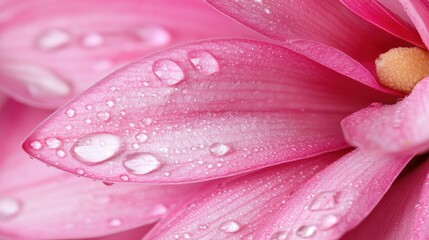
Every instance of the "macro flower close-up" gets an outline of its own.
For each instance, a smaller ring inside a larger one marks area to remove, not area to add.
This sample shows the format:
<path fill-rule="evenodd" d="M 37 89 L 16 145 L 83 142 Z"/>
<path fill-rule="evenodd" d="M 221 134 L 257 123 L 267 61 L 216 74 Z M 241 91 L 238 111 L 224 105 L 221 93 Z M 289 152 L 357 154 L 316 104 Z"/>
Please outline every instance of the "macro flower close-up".
<path fill-rule="evenodd" d="M 429 236 L 429 3 L 425 0 L 185 0 L 0 0 L 0 132 L 3 136 L 0 147 L 0 240 L 19 239 L 90 239 L 94 240 L 221 239 L 259 240 L 314 239 L 399 239 L 427 240 Z"/>

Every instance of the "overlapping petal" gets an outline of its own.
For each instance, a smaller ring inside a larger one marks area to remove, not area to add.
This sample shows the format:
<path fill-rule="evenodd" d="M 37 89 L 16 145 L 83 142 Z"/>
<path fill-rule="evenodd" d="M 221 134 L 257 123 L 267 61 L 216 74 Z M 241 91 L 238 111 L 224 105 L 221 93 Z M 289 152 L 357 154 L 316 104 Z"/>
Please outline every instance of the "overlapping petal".
<path fill-rule="evenodd" d="M 397 240 L 408 239 L 425 240 L 429 234 L 429 226 L 427 223 L 429 220 L 429 161 L 426 160 L 423 164 L 416 163 L 418 167 L 400 177 L 393 185 L 377 206 L 365 220 L 356 228 L 351 231 L 343 237 L 344 240 L 365 239 L 386 239 Z M 424 157 L 417 160 L 424 160 Z"/>
<path fill-rule="evenodd" d="M 45 117 L 50 112 L 31 109 L 15 102 L 9 102 L 1 112 L 0 125 L 0 130 L 3 135 L 1 140 L 0 181 L 0 235 L 6 235 L 14 239 L 26 238 L 31 239 L 71 239 L 101 236 L 123 231 L 154 222 L 161 218 L 168 210 L 190 195 L 200 186 L 196 185 L 170 186 L 118 185 L 109 186 L 87 179 L 83 179 L 67 173 L 63 173 L 47 167 L 35 160 L 31 160 L 19 146 L 26 133 L 39 121 Z M 17 123 L 20 128 L 13 128 Z"/>
<path fill-rule="evenodd" d="M 371 151 L 394 153 L 407 152 L 414 154 L 422 152 L 427 150 L 429 146 L 429 130 L 427 127 L 429 107 L 429 98 L 427 93 L 429 90 L 429 77 L 419 83 L 413 90 L 411 94 L 394 105 L 384 105 L 375 103 L 366 108 L 355 113 L 343 120 L 342 125 L 346 140 L 352 145 L 364 149 Z"/>
<path fill-rule="evenodd" d="M 163 220 L 147 235 L 145 239 L 161 239 L 187 237 L 197 239 L 300 239 L 304 238 L 323 239 L 337 239 L 364 219 L 381 198 L 411 157 L 387 156 L 379 156 L 356 150 L 326 167 L 330 163 L 338 158 L 338 153 L 332 153 L 306 160 L 282 165 L 220 184 L 200 193 L 176 211 Z"/>
<path fill-rule="evenodd" d="M 345 147 L 339 121 L 348 114 L 382 97 L 370 89 L 336 73 L 304 57 L 284 48 L 266 43 L 243 40 L 213 40 L 183 46 L 152 55 L 117 71 L 59 110 L 35 130 L 23 145 L 27 152 L 49 164 L 71 172 L 82 169 L 92 178 L 114 181 L 129 181 L 166 183 L 199 181 L 237 174 L 284 162 L 313 156 Z M 48 138 L 56 138 L 64 144 L 58 149 L 51 149 L 43 142 Z M 59 149 L 67 153 L 63 156 L 56 155 Z"/>
<path fill-rule="evenodd" d="M 419 0 L 400 0 L 400 1 L 408 15 L 410 19 L 411 19 L 420 35 L 427 48 L 429 49 L 429 7 L 427 1 Z"/>
<path fill-rule="evenodd" d="M 248 37 L 256 35 L 246 28 L 219 14 L 201 1 L 195 0 L 186 1 L 156 0 L 143 1 L 133 0 L 126 1 L 80 0 L 68 0 L 59 2 L 54 0 L 27 1 L 23 0 L 7 0 L 0 5 L 0 53 L 0 89 L 20 101 L 40 107 L 56 108 L 64 103 L 116 69 L 149 53 L 171 45 L 198 39 L 223 36 Z M 212 28 L 213 25 L 221 25 L 221 28 Z"/>

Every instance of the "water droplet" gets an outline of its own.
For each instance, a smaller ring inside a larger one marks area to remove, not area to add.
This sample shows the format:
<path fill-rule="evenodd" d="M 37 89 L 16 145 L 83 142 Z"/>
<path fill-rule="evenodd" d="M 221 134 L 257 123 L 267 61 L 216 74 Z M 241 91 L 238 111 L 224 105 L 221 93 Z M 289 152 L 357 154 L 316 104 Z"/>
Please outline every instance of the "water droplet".
<path fill-rule="evenodd" d="M 17 215 L 21 209 L 21 205 L 20 202 L 15 199 L 11 198 L 1 197 L 0 200 L 0 220 L 3 220 L 8 219 Z"/>
<path fill-rule="evenodd" d="M 48 149 L 55 149 L 61 146 L 62 145 L 62 141 L 54 137 L 49 137 L 51 138 L 46 138 L 45 141 L 46 144 Z"/>
<path fill-rule="evenodd" d="M 228 233 L 234 233 L 240 230 L 241 228 L 241 226 L 235 221 L 229 220 L 225 222 L 220 226 L 220 230 L 221 230 Z"/>
<path fill-rule="evenodd" d="M 328 210 L 334 208 L 338 202 L 339 192 L 331 191 L 325 191 L 327 192 L 322 192 L 317 195 L 313 200 L 310 205 L 310 210 L 313 211 L 317 211 Z"/>
<path fill-rule="evenodd" d="M 64 158 L 66 155 L 65 151 L 64 151 L 60 149 L 61 150 L 57 150 L 56 153 L 56 155 L 61 158 Z"/>
<path fill-rule="evenodd" d="M 190 239 L 191 237 L 192 236 L 188 233 L 184 233 L 183 236 L 184 239 Z"/>
<path fill-rule="evenodd" d="M 153 46 L 163 46 L 169 43 L 171 39 L 170 33 L 166 30 L 165 29 L 158 26 L 150 25 L 146 26 L 144 26 L 137 29 L 137 33 L 141 40 L 145 42 L 147 44 Z"/>
<path fill-rule="evenodd" d="M 311 237 L 316 233 L 317 229 L 318 228 L 314 225 L 303 225 L 298 229 L 296 233 L 297 235 L 298 236 L 302 238 L 307 238 Z"/>
<path fill-rule="evenodd" d="M 83 175 L 85 172 L 83 169 L 79 168 L 78 168 L 74 171 L 79 175 Z"/>
<path fill-rule="evenodd" d="M 138 134 L 137 134 L 135 138 L 136 138 L 137 141 L 141 143 L 145 142 L 148 138 L 149 137 L 145 134 L 142 133 Z"/>
<path fill-rule="evenodd" d="M 66 125 L 65 128 L 67 130 L 71 130 L 72 128 L 72 126 L 70 125 Z"/>
<path fill-rule="evenodd" d="M 109 226 L 113 227 L 117 227 L 121 226 L 123 222 L 122 221 L 122 220 L 115 218 L 114 219 L 110 219 L 109 222 Z"/>
<path fill-rule="evenodd" d="M 70 117 L 71 118 L 75 116 L 75 110 L 71 108 L 70 108 L 68 109 L 67 109 L 65 113 L 67 117 Z"/>
<path fill-rule="evenodd" d="M 90 134 L 84 136 L 77 141 L 72 148 L 72 153 L 75 158 L 85 163 L 92 164 L 99 163 L 110 159 L 115 156 L 120 152 L 121 148 L 121 139 L 117 136 L 112 134 L 104 133 L 96 133 Z"/>
<path fill-rule="evenodd" d="M 267 14 L 270 14 L 271 12 L 272 11 L 268 8 L 264 8 L 264 12 Z"/>
<path fill-rule="evenodd" d="M 213 143 L 209 148 L 211 154 L 218 157 L 223 156 L 231 152 L 231 147 L 222 143 Z"/>
<path fill-rule="evenodd" d="M 156 75 L 161 81 L 167 85 L 174 85 L 184 80 L 185 77 L 182 68 L 175 62 L 169 59 L 162 59 L 157 61 L 156 61 L 153 66 L 153 70 Z"/>
<path fill-rule="evenodd" d="M 107 105 L 110 109 L 111 108 L 115 105 L 113 101 L 112 100 L 108 100 L 104 103 L 106 103 L 106 107 Z"/>
<path fill-rule="evenodd" d="M 37 141 L 34 141 L 30 142 L 30 147 L 34 150 L 39 150 L 43 147 L 42 146 L 41 142 L 36 140 Z"/>
<path fill-rule="evenodd" d="M 208 228 L 208 224 L 201 224 L 203 225 L 199 225 L 199 229 L 202 230 L 206 230 Z"/>
<path fill-rule="evenodd" d="M 45 50 L 52 50 L 60 48 L 66 46 L 71 40 L 71 35 L 67 31 L 60 29 L 51 29 L 51 30 L 44 32 L 37 40 L 37 45 L 40 49 Z"/>
<path fill-rule="evenodd" d="M 138 145 L 140 144 L 134 143 L 130 146 L 135 150 L 139 149 L 140 146 Z"/>
<path fill-rule="evenodd" d="M 129 179 L 130 178 L 126 175 L 121 175 L 120 178 L 122 181 L 128 181 Z"/>
<path fill-rule="evenodd" d="M 96 116 L 97 116 L 98 119 L 105 122 L 109 120 L 110 118 L 110 113 L 106 112 L 98 112 Z"/>
<path fill-rule="evenodd" d="M 154 215 L 161 215 L 165 214 L 168 210 L 166 206 L 162 204 L 156 204 L 154 207 L 153 211 L 151 212 L 153 216 Z"/>
<path fill-rule="evenodd" d="M 104 42 L 104 39 L 102 35 L 98 33 L 89 33 L 83 37 L 81 42 L 84 47 L 88 47 L 89 48 L 101 46 Z"/>
<path fill-rule="evenodd" d="M 274 233 L 270 239 L 271 240 L 285 240 L 287 239 L 287 235 L 285 231 L 279 231 L 275 233 Z"/>
<path fill-rule="evenodd" d="M 161 166 L 161 162 L 155 157 L 152 155 L 148 153 L 135 153 L 137 154 L 132 154 L 127 156 L 126 160 L 123 163 L 125 168 L 131 173 L 137 175 L 143 175 L 151 172 L 157 169 Z"/>
<path fill-rule="evenodd" d="M 330 214 L 322 217 L 321 222 L 321 227 L 324 229 L 328 229 L 332 227 L 338 223 L 339 221 L 338 217 L 332 214 Z"/>
<path fill-rule="evenodd" d="M 199 71 L 206 75 L 210 75 L 219 72 L 219 64 L 215 57 L 210 53 L 206 51 L 191 51 L 189 54 L 189 58 L 194 67 Z"/>
<path fill-rule="evenodd" d="M 91 124 L 92 122 L 92 120 L 88 118 L 83 121 L 87 124 Z"/>

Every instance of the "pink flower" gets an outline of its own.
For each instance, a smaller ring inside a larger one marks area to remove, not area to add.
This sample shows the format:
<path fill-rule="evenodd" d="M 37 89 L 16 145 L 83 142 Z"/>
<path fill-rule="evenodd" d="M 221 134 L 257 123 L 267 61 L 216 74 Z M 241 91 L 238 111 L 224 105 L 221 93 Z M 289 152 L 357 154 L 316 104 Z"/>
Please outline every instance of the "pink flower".
<path fill-rule="evenodd" d="M 212 6 L 270 38 L 269 42 L 244 39 L 210 39 L 174 47 L 151 54 L 114 72 L 60 108 L 37 127 L 23 144 L 24 149 L 32 156 L 65 171 L 106 182 L 131 182 L 140 184 L 117 184 L 107 187 L 49 170 L 52 178 L 30 172 L 26 163 L 20 167 L 8 156 L 4 169 L 11 169 L 0 176 L 4 187 L 0 187 L 0 231 L 16 237 L 61 238 L 95 237 L 127 230 L 152 223 L 164 216 L 146 235 L 145 239 L 428 239 L 429 163 L 425 154 L 428 148 L 429 132 L 426 126 L 429 84 L 425 74 L 428 39 L 429 6 L 419 0 L 383 1 L 225 1 L 208 0 Z M 47 114 L 12 102 L 5 105 L 0 126 L 13 143 L 30 128 L 34 117 L 39 121 Z M 53 103 L 57 96 L 44 95 L 40 98 L 28 98 L 21 92 L 15 98 L 43 105 L 43 101 Z M 9 81 L 6 85 L 11 92 L 20 92 Z M 401 69 L 404 59 L 408 59 L 412 67 Z M 21 127 L 17 130 L 8 128 L 13 122 Z M 9 71 L 7 76 L 19 77 L 16 71 Z M 138 229 L 136 234 L 144 234 L 147 228 Z M 27 174 L 32 179 L 31 184 L 23 177 Z M 84 51 L 81 58 L 92 56 Z M 408 95 L 407 87 L 411 84 L 412 92 Z M 7 157 L 9 148 L 2 147 Z M 413 45 L 426 49 L 407 48 Z"/>

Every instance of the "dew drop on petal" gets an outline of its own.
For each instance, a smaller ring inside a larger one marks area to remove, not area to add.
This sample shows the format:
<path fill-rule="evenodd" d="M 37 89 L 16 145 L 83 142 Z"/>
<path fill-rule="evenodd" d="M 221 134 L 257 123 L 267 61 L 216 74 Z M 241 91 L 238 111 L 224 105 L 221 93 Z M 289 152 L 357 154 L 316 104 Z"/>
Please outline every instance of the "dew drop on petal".
<path fill-rule="evenodd" d="M 97 47 L 101 46 L 104 42 L 104 39 L 102 35 L 98 33 L 89 33 L 82 38 L 81 43 L 84 47 L 90 48 Z"/>
<path fill-rule="evenodd" d="M 126 175 L 121 175 L 120 178 L 122 181 L 128 181 L 129 179 L 130 178 Z"/>
<path fill-rule="evenodd" d="M 80 168 L 78 168 L 75 170 L 76 174 L 81 175 L 82 175 L 86 172 L 82 169 Z"/>
<path fill-rule="evenodd" d="M 326 229 L 328 229 L 336 225 L 339 221 L 338 217 L 332 214 L 328 214 L 328 215 L 323 216 L 321 220 L 321 225 L 320 223 L 321 228 Z"/>
<path fill-rule="evenodd" d="M 54 50 L 65 46 L 70 43 L 71 39 L 71 37 L 70 33 L 64 30 L 60 29 L 53 29 L 43 32 L 37 40 L 37 46 L 42 50 Z"/>
<path fill-rule="evenodd" d="M 183 236 L 184 239 L 190 239 L 191 237 L 192 236 L 188 233 L 184 233 Z"/>
<path fill-rule="evenodd" d="M 110 219 L 108 223 L 109 223 L 109 226 L 114 227 L 118 227 L 122 225 L 123 224 L 122 220 L 115 218 L 111 219 Z"/>
<path fill-rule="evenodd" d="M 115 156 L 120 153 L 121 149 L 121 138 L 116 135 L 111 134 L 107 133 L 92 133 L 84 136 L 77 141 L 71 149 L 73 157 L 74 157 L 82 162 L 90 164 L 94 164 L 102 162 L 107 160 Z"/>
<path fill-rule="evenodd" d="M 29 145 L 31 149 L 36 150 L 40 150 L 42 148 L 42 144 L 41 142 L 36 140 L 37 141 L 33 141 L 29 143 L 31 144 Z"/>
<path fill-rule="evenodd" d="M 334 208 L 338 202 L 339 192 L 331 191 L 325 191 L 327 192 L 322 192 L 317 195 L 313 200 L 310 205 L 310 210 L 313 211 L 318 211 L 329 210 Z"/>
<path fill-rule="evenodd" d="M 123 164 L 126 170 L 133 174 L 138 175 L 143 175 L 151 172 L 157 169 L 161 166 L 161 162 L 155 157 L 151 154 L 147 153 L 137 153 L 135 154 L 131 154 L 127 156 L 125 162 L 124 160 Z"/>
<path fill-rule="evenodd" d="M 21 205 L 19 201 L 15 199 L 6 197 L 0 197 L 0 221 L 3 220 L 8 219 L 17 215 L 21 209 Z"/>
<path fill-rule="evenodd" d="M 298 229 L 296 233 L 298 237 L 305 238 L 309 238 L 313 236 L 316 232 L 317 231 L 317 227 L 314 225 L 304 225 L 299 228 Z"/>
<path fill-rule="evenodd" d="M 112 100 L 108 100 L 104 103 L 106 103 L 106 107 L 107 106 L 110 108 L 112 108 L 115 104 Z"/>
<path fill-rule="evenodd" d="M 48 149 L 56 149 L 62 145 L 62 141 L 57 138 L 53 137 L 50 137 L 45 139 L 45 143 Z"/>
<path fill-rule="evenodd" d="M 270 240 L 285 240 L 287 239 L 287 235 L 285 231 L 279 231 L 275 233 L 271 236 Z"/>
<path fill-rule="evenodd" d="M 152 215 L 161 215 L 165 214 L 168 210 L 166 206 L 162 204 L 156 204 L 151 212 Z"/>
<path fill-rule="evenodd" d="M 191 51 L 189 54 L 189 58 L 192 64 L 195 68 L 197 70 L 206 75 L 210 75 L 219 72 L 219 64 L 215 57 L 210 53 L 206 51 Z"/>
<path fill-rule="evenodd" d="M 110 113 L 108 112 L 98 112 L 96 115 L 98 119 L 105 122 L 109 120 L 110 120 Z"/>
<path fill-rule="evenodd" d="M 75 110 L 71 108 L 67 109 L 65 113 L 67 117 L 71 118 L 75 116 Z"/>
<path fill-rule="evenodd" d="M 231 152 L 231 147 L 225 144 L 221 143 L 215 143 L 211 145 L 210 144 L 209 150 L 211 154 L 218 157 L 227 155 L 227 154 Z"/>
<path fill-rule="evenodd" d="M 145 134 L 142 133 L 138 134 L 137 134 L 135 138 L 136 138 L 137 141 L 141 143 L 145 142 L 148 138 L 149 137 Z"/>
<path fill-rule="evenodd" d="M 65 151 L 60 149 L 61 150 L 57 150 L 56 153 L 56 155 L 61 158 L 64 158 L 66 155 Z"/>
<path fill-rule="evenodd" d="M 153 25 L 149 25 L 147 26 L 143 26 L 137 29 L 137 34 L 141 40 L 142 41 L 146 44 L 152 46 L 163 46 L 167 44 L 171 41 L 171 36 L 169 32 L 165 29 L 161 27 Z"/>
<path fill-rule="evenodd" d="M 240 230 L 241 228 L 240 224 L 235 221 L 231 220 L 229 220 L 225 222 L 220 226 L 220 230 L 227 233 L 234 233 Z"/>
<path fill-rule="evenodd" d="M 180 66 L 175 62 L 169 59 L 160 59 L 162 60 L 157 60 L 153 65 L 153 71 L 158 78 L 165 84 L 171 86 L 177 84 L 182 81 L 183 81 L 185 77 L 184 72 Z"/>

